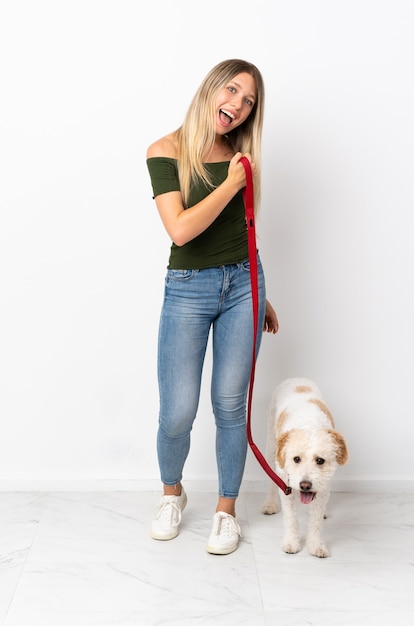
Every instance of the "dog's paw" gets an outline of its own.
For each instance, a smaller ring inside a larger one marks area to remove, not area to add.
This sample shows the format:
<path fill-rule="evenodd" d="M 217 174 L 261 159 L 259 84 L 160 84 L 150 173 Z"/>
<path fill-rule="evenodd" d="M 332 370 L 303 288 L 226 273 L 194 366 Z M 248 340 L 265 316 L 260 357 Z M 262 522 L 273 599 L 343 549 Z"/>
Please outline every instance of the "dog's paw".
<path fill-rule="evenodd" d="M 309 553 L 313 556 L 320 558 L 325 558 L 330 556 L 329 550 L 328 549 L 325 544 L 322 543 L 316 546 L 309 545 L 308 547 L 309 549 Z"/>
<path fill-rule="evenodd" d="M 300 552 L 302 546 L 301 545 L 300 541 L 294 540 L 288 540 L 283 543 L 282 548 L 285 553 L 290 554 L 295 554 L 299 552 Z"/>
<path fill-rule="evenodd" d="M 281 505 L 276 502 L 266 502 L 263 506 L 261 510 L 262 514 L 269 515 L 275 514 L 279 512 L 280 510 L 280 506 Z"/>

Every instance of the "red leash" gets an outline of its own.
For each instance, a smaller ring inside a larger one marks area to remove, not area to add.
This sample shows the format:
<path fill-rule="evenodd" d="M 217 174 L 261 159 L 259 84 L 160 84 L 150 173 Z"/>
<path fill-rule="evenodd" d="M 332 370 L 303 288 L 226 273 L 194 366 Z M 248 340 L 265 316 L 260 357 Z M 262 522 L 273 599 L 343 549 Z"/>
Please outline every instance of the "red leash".
<path fill-rule="evenodd" d="M 253 314 L 253 345 L 252 362 L 250 379 L 247 412 L 247 434 L 248 442 L 256 458 L 264 470 L 286 495 L 290 494 L 292 489 L 286 485 L 282 479 L 273 471 L 262 454 L 253 441 L 251 431 L 251 411 L 256 359 L 256 340 L 258 328 L 258 271 L 254 208 L 254 195 L 252 174 L 251 170 L 250 163 L 246 157 L 242 157 L 241 161 L 245 169 L 246 175 L 246 186 L 243 191 L 248 235 L 248 251 L 250 266 L 250 273 L 252 294 Z"/>

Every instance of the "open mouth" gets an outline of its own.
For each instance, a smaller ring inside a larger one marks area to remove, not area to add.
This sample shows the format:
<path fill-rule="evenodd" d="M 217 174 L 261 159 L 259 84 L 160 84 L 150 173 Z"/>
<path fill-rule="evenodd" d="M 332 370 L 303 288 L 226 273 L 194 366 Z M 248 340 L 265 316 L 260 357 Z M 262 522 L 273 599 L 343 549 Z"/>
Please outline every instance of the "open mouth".
<path fill-rule="evenodd" d="M 219 113 L 220 119 L 223 125 L 228 126 L 234 121 L 235 117 L 230 111 L 224 109 L 220 109 Z"/>
<path fill-rule="evenodd" d="M 306 504 L 310 504 L 313 500 L 316 495 L 316 493 L 315 492 L 305 491 L 307 492 L 301 491 L 300 492 L 300 497 L 301 503 Z"/>

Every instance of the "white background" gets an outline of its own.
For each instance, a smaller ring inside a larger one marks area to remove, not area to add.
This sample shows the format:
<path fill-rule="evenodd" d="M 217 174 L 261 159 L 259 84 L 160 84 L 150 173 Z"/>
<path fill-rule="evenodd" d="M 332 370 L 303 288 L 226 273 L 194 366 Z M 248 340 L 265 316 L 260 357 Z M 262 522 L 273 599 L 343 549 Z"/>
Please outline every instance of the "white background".
<path fill-rule="evenodd" d="M 288 375 L 315 378 L 350 449 L 350 463 L 336 474 L 344 486 L 357 489 L 378 480 L 377 485 L 412 486 L 413 398 L 413 277 L 414 3 L 409 0 L 281 0 L 195 3 L 189 0 L 74 0 L 0 1 L 0 274 L 0 486 L 34 488 L 47 484 L 60 487 L 114 481 L 122 488 L 131 481 L 158 486 L 158 468 L 155 451 L 158 404 L 156 373 L 157 328 L 170 243 L 154 206 L 145 157 L 147 145 L 179 126 L 196 88 L 213 65 L 226 58 L 243 57 L 259 65 L 266 83 L 266 106 L 263 151 L 263 199 L 257 227 L 269 298 L 279 314 L 280 330 L 276 337 L 265 335 L 256 372 L 252 436 L 263 449 L 267 406 L 274 386 Z M 210 357 L 208 353 L 201 401 L 185 479 L 215 482 L 214 430 L 209 398 Z M 262 470 L 249 451 L 245 481 L 266 481 Z"/>

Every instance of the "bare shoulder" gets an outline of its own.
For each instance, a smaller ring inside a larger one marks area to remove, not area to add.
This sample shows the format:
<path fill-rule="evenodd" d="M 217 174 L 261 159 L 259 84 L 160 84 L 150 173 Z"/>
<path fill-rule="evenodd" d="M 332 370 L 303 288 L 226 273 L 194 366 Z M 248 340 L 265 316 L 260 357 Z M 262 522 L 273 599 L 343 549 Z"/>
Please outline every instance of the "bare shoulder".
<path fill-rule="evenodd" d="M 162 157 L 173 158 L 177 158 L 177 145 L 176 132 L 173 132 L 159 139 L 149 146 L 147 150 L 147 158 Z"/>

